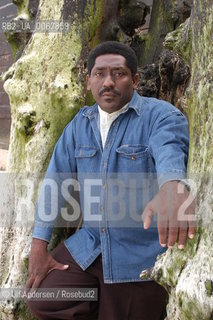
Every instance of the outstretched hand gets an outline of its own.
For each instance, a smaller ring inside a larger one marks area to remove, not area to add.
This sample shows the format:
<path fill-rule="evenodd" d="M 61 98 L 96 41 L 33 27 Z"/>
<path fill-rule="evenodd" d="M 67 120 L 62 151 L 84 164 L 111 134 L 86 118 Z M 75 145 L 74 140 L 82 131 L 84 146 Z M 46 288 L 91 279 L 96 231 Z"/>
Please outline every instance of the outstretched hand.
<path fill-rule="evenodd" d="M 157 214 L 159 241 L 162 247 L 166 247 L 167 244 L 169 248 L 173 247 L 177 240 L 179 249 L 183 249 L 186 241 L 187 235 L 190 239 L 194 238 L 196 230 L 195 221 L 195 202 L 194 198 L 181 181 L 169 181 L 164 184 L 156 195 L 147 205 L 144 210 L 142 215 L 142 219 L 144 223 L 144 229 L 148 229 L 150 227 L 152 218 L 154 214 Z"/>
<path fill-rule="evenodd" d="M 25 286 L 26 290 L 38 288 L 43 279 L 47 276 L 47 274 L 53 270 L 57 269 L 58 270 L 67 270 L 69 267 L 69 265 L 64 265 L 56 261 L 47 251 L 47 242 L 39 239 L 33 239 L 31 249 L 29 260 L 29 274 L 28 279 Z"/>

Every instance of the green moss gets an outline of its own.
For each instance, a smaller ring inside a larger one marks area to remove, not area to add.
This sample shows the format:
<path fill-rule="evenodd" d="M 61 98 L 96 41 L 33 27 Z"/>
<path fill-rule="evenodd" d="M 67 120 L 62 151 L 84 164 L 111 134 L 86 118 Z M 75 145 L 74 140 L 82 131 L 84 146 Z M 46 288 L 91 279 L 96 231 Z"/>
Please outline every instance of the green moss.
<path fill-rule="evenodd" d="M 151 275 L 153 279 L 163 286 L 169 291 L 170 286 L 171 287 L 175 288 L 179 279 L 179 277 L 186 264 L 189 259 L 193 259 L 194 255 L 195 255 L 198 243 L 199 243 L 200 235 L 202 231 L 198 228 L 195 236 L 193 240 L 188 240 L 185 245 L 185 249 L 180 251 L 177 247 L 177 243 L 173 248 L 174 249 L 169 249 L 166 254 L 167 258 L 166 270 L 164 264 L 161 263 L 163 258 L 159 257 L 153 270 Z"/>
<path fill-rule="evenodd" d="M 12 32 L 5 32 L 5 37 L 11 46 L 13 54 L 13 57 L 14 61 L 16 60 L 19 55 L 19 54 L 23 49 L 29 39 L 30 35 L 26 31 L 18 32 L 14 31 Z M 28 10 L 29 0 L 15 0 L 12 2 L 17 5 L 18 13 L 17 17 L 15 19 L 16 26 L 21 25 L 21 24 L 24 20 L 29 21 L 29 12 Z"/>
<path fill-rule="evenodd" d="M 59 228 L 55 228 L 53 233 L 52 235 L 51 242 L 48 247 L 48 250 L 51 251 L 60 243 L 66 239 L 66 228 L 65 228 L 57 227 Z"/>
<path fill-rule="evenodd" d="M 25 258 L 24 261 L 24 265 L 26 270 L 28 270 L 29 262 L 29 258 Z"/>
<path fill-rule="evenodd" d="M 102 14 L 102 0 L 92 1 L 88 13 L 93 13 L 88 20 L 88 15 L 83 17 L 82 21 L 73 21 L 72 32 L 68 33 L 34 33 L 24 52 L 21 57 L 4 76 L 5 82 L 4 86 L 10 98 L 12 119 L 10 153 L 8 169 L 11 172 L 25 172 L 31 176 L 45 171 L 52 153 L 55 144 L 65 126 L 69 122 L 84 103 L 85 99 L 83 77 L 84 68 L 82 64 L 81 55 L 86 46 L 93 47 L 99 40 L 99 19 Z M 9 274 L 14 284 L 25 283 L 28 260 L 21 257 L 21 251 L 26 243 L 17 248 L 14 256 L 20 263 L 18 267 L 8 259 L 4 260 L 5 266 L 1 285 L 4 286 Z M 61 12 L 64 1 L 47 0 L 49 1 L 40 1 L 40 20 L 61 20 Z M 25 304 L 21 302 L 16 305 L 15 312 L 13 308 L 13 301 L 8 307 L 8 314 L 14 314 L 14 319 L 21 320 L 31 319 Z M 53 247 L 64 236 L 61 231 L 53 236 Z M 22 2 L 18 0 L 20 6 L 19 13 L 23 15 L 29 1 Z M 17 190 L 17 206 L 21 201 L 22 197 L 21 190 Z M 23 233 L 23 243 L 30 235 Z M 19 48 L 14 45 L 14 52 Z M 35 191 L 39 185 L 35 183 Z"/>
<path fill-rule="evenodd" d="M 188 19 L 186 22 L 182 24 L 174 31 L 169 33 L 166 37 L 164 43 L 164 47 L 177 53 L 182 57 L 187 64 L 190 64 L 191 58 L 191 53 L 192 49 L 191 44 L 191 32 L 189 28 L 188 23 Z"/>
<path fill-rule="evenodd" d="M 179 296 L 178 297 L 178 305 L 181 309 L 182 308 L 183 302 L 182 298 Z"/>
<path fill-rule="evenodd" d="M 85 40 L 84 36 L 87 32 L 91 23 L 90 38 L 92 46 L 98 39 L 98 32 L 96 35 L 96 29 L 100 12 L 101 1 L 96 1 L 95 5 L 100 7 L 94 9 L 96 23 L 91 15 L 90 19 L 84 17 L 82 24 L 78 22 L 74 22 L 72 26 L 72 33 L 34 33 L 30 42 L 26 48 L 22 56 L 10 69 L 4 76 L 5 83 L 4 86 L 10 98 L 12 119 L 10 153 L 8 170 L 15 172 L 26 172 L 30 175 L 45 171 L 52 153 L 55 144 L 62 132 L 66 124 L 72 119 L 79 109 L 84 103 L 85 98 L 82 72 L 81 57 L 82 49 L 89 38 Z M 55 20 L 60 19 L 63 1 L 56 2 L 52 0 L 40 2 L 41 19 L 51 19 Z M 16 305 L 15 311 L 12 310 L 13 306 L 11 301 L 11 308 L 8 307 L 10 314 L 14 313 L 14 320 L 31 319 L 25 304 L 22 302 Z M 13 284 L 24 282 L 25 284 L 28 259 L 24 259 L 20 262 L 22 270 L 15 270 L 15 274 L 12 278 Z M 2 276 L 2 287 L 15 266 L 6 258 L 4 272 Z M 54 234 L 52 246 L 55 246 L 62 238 L 64 235 L 61 232 Z M 17 205 L 22 196 L 21 190 L 17 190 Z M 37 191 L 38 184 L 34 186 Z M 14 256 L 19 255 L 15 251 Z M 34 197 L 31 201 L 36 201 Z M 15 52 L 18 48 L 14 47 Z M 21 247 L 17 249 L 21 251 Z"/>
<path fill-rule="evenodd" d="M 188 298 L 184 296 L 185 297 L 182 297 L 183 302 L 181 306 L 181 313 L 182 317 L 181 320 L 201 320 L 199 319 L 205 320 L 209 320 L 211 319 L 210 316 L 206 315 L 205 313 L 197 302 L 195 299 L 195 301 L 191 300 L 188 300 Z"/>
<path fill-rule="evenodd" d="M 212 218 L 212 201 L 211 192 L 212 188 L 211 175 L 213 167 L 212 157 L 213 158 L 212 140 L 213 126 L 213 99 L 212 82 L 213 66 L 212 62 L 213 56 L 213 47 L 211 43 L 211 38 L 213 27 L 213 8 L 207 4 L 211 2 L 205 1 L 195 0 L 191 20 L 182 25 L 174 32 L 169 34 L 166 38 L 166 47 L 175 51 L 182 56 L 187 63 L 191 65 L 191 77 L 189 86 L 186 93 L 186 99 L 188 107 L 187 114 L 189 120 L 190 136 L 190 154 L 188 164 L 188 175 L 198 181 L 200 185 L 197 195 L 197 212 L 202 215 L 198 224 L 203 223 L 203 228 L 197 228 L 197 235 L 193 241 L 188 241 L 183 252 L 176 249 L 167 252 L 165 257 L 156 263 L 156 268 L 162 268 L 163 272 L 162 276 L 160 280 L 163 286 L 170 285 L 174 288 L 173 294 L 168 307 L 169 312 L 168 319 L 195 320 L 210 320 L 212 317 L 212 295 L 213 291 L 211 277 L 211 267 L 212 230 L 211 226 Z M 188 281 L 189 287 L 183 282 Z M 204 284 L 204 288 L 199 284 Z M 198 288 L 195 287 L 197 282 Z"/>
<path fill-rule="evenodd" d="M 151 18 L 150 25 L 150 29 L 148 34 L 144 34 L 140 35 L 141 42 L 141 47 L 143 52 L 139 58 L 139 65 L 144 65 L 152 63 L 157 59 L 160 52 L 162 48 L 162 37 L 168 32 L 173 31 L 172 21 L 170 16 L 172 16 L 168 10 L 166 2 L 159 1 L 155 1 L 153 5 Z"/>
<path fill-rule="evenodd" d="M 35 115 L 36 117 L 36 112 L 34 111 L 30 112 L 25 112 L 20 115 L 19 113 L 19 116 L 17 120 L 17 129 L 26 136 L 33 134 L 34 130 L 34 125 L 35 127 L 34 121 Z"/>
<path fill-rule="evenodd" d="M 96 46 L 100 41 L 100 29 L 102 20 L 104 19 L 103 2 L 102 0 L 92 0 L 90 4 L 88 4 L 86 9 L 85 12 L 85 17 L 84 30 L 88 30 L 86 37 L 86 42 L 91 44 L 90 45 L 90 49 Z"/>
<path fill-rule="evenodd" d="M 80 107 L 84 104 L 84 98 L 81 94 L 82 87 L 77 84 L 78 73 L 74 71 L 77 63 L 77 59 L 80 55 L 81 50 L 80 37 L 80 31 L 76 31 L 73 26 L 72 34 L 55 34 L 49 39 L 48 35 L 40 33 L 35 34 L 30 46 L 28 46 L 25 54 L 16 64 L 15 72 L 12 75 L 12 80 L 10 76 L 4 85 L 10 96 L 12 114 L 16 119 L 13 125 L 12 135 L 19 136 L 18 143 L 19 145 L 21 160 L 17 154 L 14 160 L 14 167 L 19 167 L 19 163 L 23 163 L 23 171 L 26 168 L 23 159 L 25 159 L 25 145 L 29 140 L 29 136 L 32 136 L 32 141 L 37 141 L 36 137 L 42 131 L 44 136 L 47 131 L 52 141 L 50 148 L 52 150 L 64 127 L 72 118 Z M 26 110 L 22 113 L 23 106 L 26 106 Z M 46 50 L 40 51 L 41 46 Z M 49 48 L 47 48 L 47 40 L 49 44 Z M 20 133 L 23 137 L 20 140 Z M 40 129 L 38 127 L 42 124 Z"/>
<path fill-rule="evenodd" d="M 31 315 L 25 302 L 21 301 L 22 302 L 17 303 L 16 307 L 14 311 L 14 318 L 12 319 L 17 320 L 36 320 L 36 318 Z"/>
<path fill-rule="evenodd" d="M 25 15 L 23 16 L 27 17 L 29 13 L 28 10 L 29 0 L 13 0 L 13 3 L 17 5 L 18 11 L 18 15 Z"/>
<path fill-rule="evenodd" d="M 86 104 L 90 106 L 94 104 L 95 102 L 95 100 L 94 99 L 91 91 L 87 91 L 86 100 Z"/>
<path fill-rule="evenodd" d="M 206 110 L 205 105 L 208 99 L 208 104 L 210 107 L 213 103 L 213 95 L 209 91 L 205 89 L 205 84 L 203 88 L 202 98 L 200 100 L 197 95 L 197 90 L 190 93 L 190 97 L 188 97 L 187 102 L 190 107 L 188 112 L 188 116 L 190 123 L 190 135 L 191 139 L 190 150 L 190 155 L 189 160 L 190 168 L 194 168 L 194 172 L 197 173 L 202 169 L 203 174 L 205 172 L 211 171 L 213 167 L 212 162 L 213 153 L 211 147 L 211 142 L 210 138 L 212 130 L 212 113 Z M 197 148 L 199 144 L 200 148 Z M 208 96 L 211 95 L 211 97 Z"/>
<path fill-rule="evenodd" d="M 12 49 L 13 56 L 13 60 L 15 61 L 17 56 L 17 53 L 20 51 L 21 47 L 21 46 L 16 40 L 17 33 L 15 32 L 4 32 L 5 37 L 7 41 L 10 45 Z"/>
<path fill-rule="evenodd" d="M 208 297 L 211 297 L 213 293 L 213 285 L 211 280 L 206 280 L 205 283 L 206 293 Z"/>
<path fill-rule="evenodd" d="M 144 50 L 143 60 L 144 58 L 146 62 L 147 61 L 149 56 L 150 51 L 152 43 L 152 35 L 149 33 L 148 33 L 144 35 L 139 36 L 141 37 L 140 38 L 142 42 L 145 49 Z M 141 64 L 139 60 L 139 65 Z"/>

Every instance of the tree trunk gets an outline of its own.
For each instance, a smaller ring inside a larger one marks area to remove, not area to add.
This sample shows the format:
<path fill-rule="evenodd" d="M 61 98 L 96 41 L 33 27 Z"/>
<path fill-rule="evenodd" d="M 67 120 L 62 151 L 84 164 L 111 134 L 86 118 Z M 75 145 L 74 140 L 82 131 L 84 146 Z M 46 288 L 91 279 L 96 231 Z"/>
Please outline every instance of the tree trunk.
<path fill-rule="evenodd" d="M 33 19 L 37 12 L 37 21 L 63 21 L 72 27 L 69 32 L 44 32 L 8 34 L 8 38 L 13 45 L 14 53 L 18 60 L 4 76 L 6 90 L 9 94 L 12 114 L 12 121 L 8 168 L 9 176 L 4 177 L 0 192 L 2 196 L 1 215 L 4 223 L 0 237 L 1 262 L 0 266 L 1 287 L 23 287 L 27 276 L 28 255 L 31 240 L 35 201 L 40 180 L 47 167 L 53 148 L 63 129 L 80 107 L 91 100 L 85 89 L 86 61 L 89 50 L 102 40 L 119 40 L 130 44 L 135 50 L 138 56 L 141 69 L 141 83 L 140 92 L 169 100 L 187 110 L 190 123 L 191 144 L 189 165 L 190 173 L 196 174 L 211 171 L 212 166 L 211 161 L 212 146 L 211 135 L 213 131 L 212 111 L 212 89 L 210 85 L 210 77 L 212 73 L 212 52 L 211 41 L 213 13 L 210 0 L 194 0 L 193 11 L 190 20 L 168 35 L 166 41 L 166 46 L 180 54 L 165 51 L 159 61 L 159 57 L 165 35 L 180 25 L 190 14 L 192 1 L 153 1 L 150 29 L 150 33 L 144 36 L 143 27 L 150 13 L 152 1 L 116 0 L 99 0 L 61 1 L 45 0 L 18 0 L 19 14 L 18 21 Z M 211 178 L 200 183 L 197 214 L 204 211 L 208 226 L 203 223 L 194 241 L 188 243 L 183 253 L 172 249 L 158 261 L 151 275 L 166 287 L 170 295 L 168 307 L 168 319 L 210 319 L 212 307 L 211 254 L 212 233 L 211 228 L 211 196 L 204 190 L 211 190 Z M 30 319 L 24 303 L 11 297 L 7 300 L 1 301 L 0 315 L 1 319 Z M 186 96 L 182 97 L 189 79 L 189 68 L 186 64 L 190 65 L 192 77 Z M 147 75 L 154 68 L 150 82 Z M 148 68 L 145 63 L 152 63 Z M 144 83 L 149 83 L 144 90 Z"/>
<path fill-rule="evenodd" d="M 188 116 L 190 125 L 190 151 L 188 175 L 194 188 L 194 192 L 197 192 L 197 206 L 196 213 L 198 221 L 198 228 L 197 235 L 193 241 L 188 241 L 187 245 L 184 251 L 180 251 L 176 248 L 170 250 L 158 260 L 152 273 L 153 278 L 167 288 L 169 295 L 169 302 L 167 308 L 167 320 L 210 320 L 213 316 L 213 279 L 212 275 L 213 257 L 213 217 L 212 213 L 213 207 L 212 199 L 213 195 L 213 181 L 212 177 L 213 161 L 213 88 L 212 82 L 213 68 L 213 47 L 212 43 L 213 27 L 213 4 L 212 0 L 194 0 L 191 16 L 183 25 L 174 32 L 169 34 L 166 39 L 165 43 L 169 48 L 174 50 L 184 57 L 184 58 L 191 66 L 191 78 L 190 83 L 185 95 L 182 99 L 182 105 Z"/>
<path fill-rule="evenodd" d="M 4 195 L 2 203 L 1 214 L 4 227 L 1 231 L 0 241 L 1 245 L 1 287 L 10 288 L 23 287 L 26 281 L 27 273 L 28 256 L 32 233 L 32 224 L 34 213 L 34 208 L 39 181 L 47 166 L 55 144 L 65 126 L 85 102 L 85 85 L 82 80 L 85 76 L 85 59 L 91 46 L 99 41 L 99 36 L 95 32 L 102 29 L 99 25 L 101 21 L 100 15 L 104 7 L 101 1 L 51 1 L 40 1 L 37 14 L 37 21 L 64 21 L 64 28 L 68 22 L 71 27 L 71 32 L 35 32 L 29 41 L 29 36 L 20 38 L 19 34 L 7 34 L 19 51 L 18 57 L 26 42 L 28 42 L 22 55 L 4 76 L 6 90 L 10 98 L 12 118 L 11 134 L 8 167 L 8 177 L 4 180 L 9 192 L 5 192 L 5 188 L 1 185 Z M 0 319 L 28 319 L 29 316 L 23 304 L 17 299 L 10 298 L 1 302 Z M 19 8 L 19 21 L 29 19 L 29 10 L 28 1 L 17 1 Z"/>

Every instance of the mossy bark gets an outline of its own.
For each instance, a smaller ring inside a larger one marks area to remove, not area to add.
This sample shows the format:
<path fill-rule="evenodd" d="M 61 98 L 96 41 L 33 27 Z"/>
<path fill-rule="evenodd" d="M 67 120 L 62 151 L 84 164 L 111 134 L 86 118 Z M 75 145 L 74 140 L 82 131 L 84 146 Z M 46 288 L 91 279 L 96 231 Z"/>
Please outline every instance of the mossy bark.
<path fill-rule="evenodd" d="M 72 1 L 60 0 L 56 2 L 52 0 L 40 1 L 37 16 L 40 20 L 59 20 L 69 21 L 72 26 L 71 33 L 35 33 L 24 38 L 26 46 L 20 58 L 24 44 L 18 44 L 15 34 L 11 39 L 15 50 L 19 49 L 18 55 L 14 50 L 14 55 L 19 59 L 4 76 L 6 90 L 10 97 L 12 117 L 11 137 L 8 170 L 11 174 L 9 184 L 7 176 L 1 186 L 8 186 L 0 190 L 1 196 L 5 195 L 5 200 L 1 214 L 4 225 L 0 237 L 1 265 L 0 263 L 1 287 L 15 287 L 24 285 L 27 275 L 28 256 L 31 239 L 35 204 L 39 180 L 46 168 L 54 146 L 63 129 L 82 105 L 91 98 L 85 92 L 85 63 L 89 50 L 99 42 L 105 40 L 119 40 L 129 43 L 140 56 L 141 66 L 146 60 L 152 63 L 158 54 L 150 56 L 153 52 L 152 44 L 157 34 L 166 28 L 166 32 L 174 29 L 182 21 L 175 18 L 175 7 L 179 4 L 191 3 L 191 1 L 154 1 L 153 28 L 143 43 L 138 32 L 132 33 L 145 22 L 139 17 L 136 25 L 131 21 L 131 33 L 128 32 L 129 28 L 128 20 L 129 10 L 140 10 L 144 17 L 148 9 L 137 1 L 118 1 L 88 0 Z M 213 131 L 212 110 L 213 102 L 211 82 L 213 53 L 211 42 L 213 13 L 212 8 L 212 0 L 194 0 L 192 16 L 173 33 L 168 35 L 166 41 L 166 47 L 182 56 L 191 69 L 191 81 L 185 96 L 181 100 L 183 109 L 187 112 L 189 119 L 191 140 L 189 166 L 189 175 L 200 174 L 197 178 L 199 187 L 197 215 L 202 214 L 201 224 L 195 240 L 188 242 L 185 251 L 170 250 L 158 260 L 151 275 L 169 290 L 168 320 L 210 319 L 212 312 L 212 274 L 211 270 L 213 253 L 212 248 L 213 239 L 212 226 L 212 177 L 207 180 L 205 174 L 212 171 L 212 137 Z M 11 299 L 1 302 L 0 319 L 31 319 L 24 304 L 17 300 Z M 32 4 L 38 4 L 36 0 L 18 0 L 19 18 L 29 20 Z M 23 219 L 30 221 L 28 228 L 19 226 L 16 221 L 17 214 Z M 166 14 L 166 8 L 171 8 L 171 18 Z M 28 188 L 23 187 L 23 177 Z M 6 223 L 11 216 L 10 227 Z M 165 18 L 165 26 L 161 26 Z M 164 39 L 163 33 L 160 42 Z"/>
<path fill-rule="evenodd" d="M 170 249 L 158 260 L 152 273 L 153 278 L 167 288 L 169 295 L 169 302 L 167 308 L 167 320 L 210 320 L 213 316 L 213 279 L 212 275 L 213 257 L 213 227 L 212 229 L 213 217 L 212 213 L 213 207 L 212 197 L 213 183 L 212 171 L 213 167 L 213 86 L 212 82 L 213 66 L 213 47 L 212 43 L 213 25 L 213 11 L 212 0 L 194 0 L 193 9 L 190 18 L 174 32 L 168 35 L 166 39 L 165 44 L 180 54 L 190 66 L 191 70 L 191 78 L 189 86 L 183 99 L 183 107 L 187 114 L 189 119 L 190 129 L 190 152 L 188 172 L 188 176 L 196 182 L 197 196 L 197 206 L 196 213 L 198 221 L 198 228 L 196 238 L 192 241 L 188 241 L 187 245 L 183 252 L 176 249 Z"/>
<path fill-rule="evenodd" d="M 93 39 L 94 19 L 96 22 L 95 29 L 99 22 L 98 17 L 103 5 L 101 1 L 81 1 L 75 2 L 70 11 L 66 10 L 69 2 L 61 0 L 57 1 L 40 1 L 37 15 L 40 21 L 69 21 L 71 25 L 71 32 L 50 33 L 38 32 L 33 33 L 22 55 L 4 76 L 5 83 L 4 87 L 10 98 L 12 120 L 8 167 L 7 166 L 8 176 L 4 184 L 9 192 L 4 192 L 5 201 L 1 210 L 1 216 L 5 227 L 1 229 L 0 244 L 1 254 L 0 275 L 1 287 L 24 287 L 27 275 L 27 262 L 32 233 L 32 224 L 34 213 L 34 208 L 39 180 L 46 168 L 56 142 L 65 126 L 85 102 L 85 82 L 81 81 L 86 72 L 84 61 L 92 45 Z M 24 306 L 19 300 L 10 298 L 1 302 L 0 319 L 28 319 L 29 317 Z M 19 18 L 28 18 L 29 1 L 17 1 L 19 8 Z M 17 222 L 17 215 L 21 215 L 21 224 Z M 8 224 L 8 212 L 12 218 Z M 27 222 L 26 226 L 19 226 Z"/>

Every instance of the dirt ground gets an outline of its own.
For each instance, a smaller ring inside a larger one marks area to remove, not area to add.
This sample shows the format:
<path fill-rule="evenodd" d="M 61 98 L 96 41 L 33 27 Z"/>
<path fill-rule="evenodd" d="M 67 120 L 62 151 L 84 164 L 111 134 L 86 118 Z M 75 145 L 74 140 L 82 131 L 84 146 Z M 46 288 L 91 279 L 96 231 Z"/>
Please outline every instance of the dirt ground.
<path fill-rule="evenodd" d="M 7 158 L 8 154 L 8 150 L 0 149 L 0 171 L 5 171 L 6 169 Z"/>

